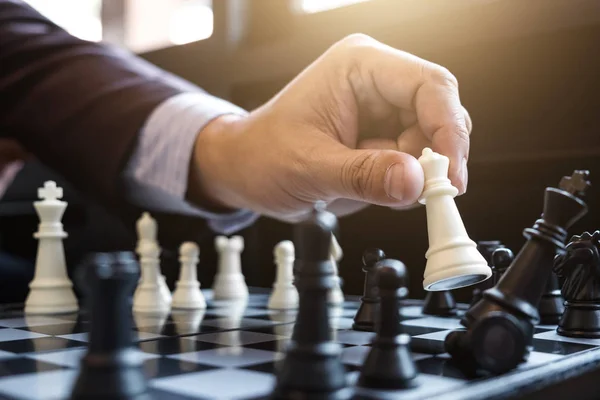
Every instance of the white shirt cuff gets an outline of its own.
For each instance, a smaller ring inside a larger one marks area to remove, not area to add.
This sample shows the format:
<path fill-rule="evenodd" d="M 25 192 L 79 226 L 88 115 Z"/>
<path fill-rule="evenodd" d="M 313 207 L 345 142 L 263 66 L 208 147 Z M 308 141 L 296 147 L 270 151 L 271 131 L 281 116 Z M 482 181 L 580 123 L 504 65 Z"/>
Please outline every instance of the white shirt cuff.
<path fill-rule="evenodd" d="M 190 161 L 197 136 L 206 125 L 215 118 L 225 114 L 233 114 L 246 115 L 246 111 L 228 102 L 205 93 L 185 93 L 173 97 L 160 104 L 149 117 L 141 132 L 138 143 L 124 172 L 125 189 L 128 200 L 140 207 L 153 211 L 166 212 L 201 217 L 206 219 L 211 229 L 222 234 L 229 235 L 254 223 L 259 215 L 247 209 L 225 214 L 212 213 L 192 205 L 185 198 L 187 187 Z"/>

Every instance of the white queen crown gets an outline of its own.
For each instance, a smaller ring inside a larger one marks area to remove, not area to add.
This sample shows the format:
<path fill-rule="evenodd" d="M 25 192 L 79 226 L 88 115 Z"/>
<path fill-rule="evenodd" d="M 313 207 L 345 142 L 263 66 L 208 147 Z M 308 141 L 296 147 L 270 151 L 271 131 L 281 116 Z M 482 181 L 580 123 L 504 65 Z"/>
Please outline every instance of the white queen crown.
<path fill-rule="evenodd" d="M 426 198 L 433 194 L 437 194 L 441 189 L 444 195 L 445 193 L 454 197 L 458 194 L 458 190 L 453 186 L 448 178 L 449 162 L 449 158 L 436 152 L 429 148 L 424 148 L 421 156 L 418 160 L 422 167 L 424 172 L 424 177 L 425 181 L 423 193 L 419 202 L 424 203 Z"/>

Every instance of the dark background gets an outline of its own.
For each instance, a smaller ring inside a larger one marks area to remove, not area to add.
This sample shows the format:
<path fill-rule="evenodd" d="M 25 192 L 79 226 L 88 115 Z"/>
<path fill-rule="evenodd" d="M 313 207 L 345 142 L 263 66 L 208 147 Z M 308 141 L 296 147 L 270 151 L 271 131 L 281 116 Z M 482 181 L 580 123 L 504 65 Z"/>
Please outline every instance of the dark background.
<path fill-rule="evenodd" d="M 459 79 L 462 100 L 474 122 L 469 168 L 470 174 L 468 192 L 456 200 L 470 237 L 475 240 L 501 240 L 516 253 L 524 241 L 521 232 L 541 214 L 544 187 L 557 185 L 562 175 L 570 175 L 574 169 L 590 169 L 593 184 L 600 162 L 600 1 L 576 0 L 427 1 L 375 0 L 315 14 L 294 13 L 288 0 L 214 1 L 215 31 L 211 39 L 147 53 L 141 56 L 249 110 L 271 97 L 334 42 L 353 32 L 362 32 L 388 44 L 448 67 Z M 368 247 L 378 247 L 407 264 L 411 273 L 411 295 L 422 298 L 422 277 L 428 243 L 424 208 L 403 212 L 374 207 L 340 220 L 341 244 L 346 255 L 339 266 L 346 294 L 359 294 L 362 289 L 361 253 Z M 133 246 L 133 231 L 67 187 L 70 204 L 64 223 L 71 236 L 66 242 L 69 262 L 74 264 L 87 251 Z M 244 272 L 249 285 L 269 287 L 274 280 L 273 247 L 279 240 L 290 239 L 292 226 L 263 218 L 245 232 Z M 199 276 L 204 287 L 210 286 L 216 268 L 212 236 L 200 235 L 199 221 L 159 215 L 161 243 L 165 248 L 163 269 L 172 282 L 178 274 L 175 250 L 182 240 L 197 240 L 202 248 Z M 31 236 L 38 222 L 34 214 L 24 218 L 21 213 L 1 219 L 3 247 L 30 261 L 35 258 L 35 243 Z M 43 166 L 30 166 L 31 175 L 21 179 L 4 200 L 3 207 L 32 195 L 46 173 Z M 573 229 L 572 234 L 600 227 L 598 210 L 599 192 L 596 184 L 588 193 L 589 214 Z M 470 289 L 456 294 L 459 299 L 469 299 Z"/>

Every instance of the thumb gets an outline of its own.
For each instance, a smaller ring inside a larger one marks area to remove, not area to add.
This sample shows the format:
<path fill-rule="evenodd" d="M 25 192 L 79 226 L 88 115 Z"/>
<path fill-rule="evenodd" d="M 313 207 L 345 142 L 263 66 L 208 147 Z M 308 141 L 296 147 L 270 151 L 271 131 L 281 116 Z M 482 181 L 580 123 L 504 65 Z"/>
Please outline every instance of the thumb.
<path fill-rule="evenodd" d="M 345 148 L 328 155 L 320 172 L 317 176 L 321 176 L 321 187 L 325 192 L 334 196 L 385 206 L 404 206 L 414 204 L 422 192 L 424 184 L 424 176 L 422 168 L 417 159 L 408 154 L 393 150 L 369 149 L 351 149 Z"/>

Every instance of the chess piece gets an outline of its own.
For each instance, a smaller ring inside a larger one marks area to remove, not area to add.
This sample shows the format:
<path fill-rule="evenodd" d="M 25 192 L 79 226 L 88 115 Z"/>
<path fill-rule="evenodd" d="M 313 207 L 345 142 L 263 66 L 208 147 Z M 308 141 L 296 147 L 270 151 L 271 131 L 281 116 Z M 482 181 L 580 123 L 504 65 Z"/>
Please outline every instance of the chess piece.
<path fill-rule="evenodd" d="M 546 325 L 553 325 L 558 324 L 565 310 L 564 305 L 564 299 L 561 293 L 559 281 L 554 271 L 550 277 L 538 306 L 538 311 L 540 315 L 540 323 Z M 559 188 L 579 197 L 583 197 L 585 192 L 586 187 L 590 185 L 589 180 L 589 171 L 585 170 L 575 170 L 571 176 L 566 176 L 562 178 L 559 184 Z M 559 249 L 558 254 L 562 253 L 562 249 Z"/>
<path fill-rule="evenodd" d="M 166 301 L 161 289 L 160 260 L 159 258 L 160 250 L 157 244 L 151 241 L 147 241 L 138 245 L 137 249 L 139 256 L 141 267 L 141 279 L 135 291 L 133 298 L 133 311 L 137 313 L 147 313 L 161 315 L 169 312 L 171 305 Z"/>
<path fill-rule="evenodd" d="M 166 282 L 166 278 L 164 275 L 160 275 L 159 278 L 159 288 L 162 296 L 165 303 L 170 304 L 172 303 L 172 295 L 170 290 Z M 160 269 L 160 263 L 159 265 L 159 271 Z"/>
<path fill-rule="evenodd" d="M 553 325 L 558 324 L 564 312 L 564 300 L 559 285 L 558 278 L 555 273 L 551 273 L 549 278 L 546 287 L 538 305 L 538 312 L 540 316 L 540 324 L 545 325 Z"/>
<path fill-rule="evenodd" d="M 144 211 L 136 223 L 136 227 L 138 239 L 136 248 L 136 252 L 141 258 L 140 251 L 143 246 L 149 247 L 153 246 L 159 249 L 159 253 L 156 257 L 158 258 L 157 262 L 159 273 L 159 279 L 158 284 L 160 292 L 164 302 L 171 305 L 172 300 L 172 296 L 164 275 L 160 274 L 160 245 L 157 236 L 158 229 L 156 220 L 147 212 Z"/>
<path fill-rule="evenodd" d="M 500 280 L 505 271 L 506 271 L 514 259 L 514 254 L 510 249 L 503 246 L 499 246 L 490 255 L 490 266 L 492 270 L 492 277 L 481 284 L 484 284 L 489 281 L 492 283 L 492 287 L 496 285 Z M 481 300 L 483 291 L 475 289 L 473 293 L 473 297 L 471 301 L 470 307 L 472 307 Z"/>
<path fill-rule="evenodd" d="M 562 294 L 565 299 L 565 310 L 558 324 L 557 332 L 562 336 L 586 338 L 600 338 L 600 231 L 596 231 L 591 234 L 587 232 L 572 237 L 563 254 L 557 255 L 554 268 L 559 277 L 563 278 Z"/>
<path fill-rule="evenodd" d="M 157 234 L 157 224 L 155 219 L 151 216 L 149 212 L 143 212 L 140 217 L 136 222 L 136 227 L 137 235 L 138 239 L 137 244 L 138 247 L 147 242 L 158 243 Z M 140 252 L 139 251 L 136 247 L 136 252 Z"/>
<path fill-rule="evenodd" d="M 379 303 L 380 301 L 378 292 L 376 279 L 377 263 L 385 258 L 384 252 L 379 249 L 367 249 L 363 254 L 362 260 L 363 264 L 363 270 L 365 273 L 365 278 L 363 294 L 361 298 L 361 303 L 354 318 L 353 330 L 375 332 L 376 320 L 379 311 Z"/>
<path fill-rule="evenodd" d="M 199 249 L 196 243 L 190 242 L 183 242 L 179 250 L 180 255 L 179 259 L 180 263 L 180 274 L 179 279 L 176 283 L 176 289 L 173 295 L 172 307 L 178 309 L 202 309 L 206 308 L 206 302 L 203 294 L 200 289 L 200 283 L 197 278 L 197 267 L 199 260 Z"/>
<path fill-rule="evenodd" d="M 492 256 L 495 250 L 499 248 L 505 248 L 504 244 L 497 240 L 491 240 L 489 241 L 478 241 L 477 246 L 478 250 L 490 266 L 493 265 L 492 260 Z"/>
<path fill-rule="evenodd" d="M 346 378 L 345 368 L 341 361 L 341 346 L 332 340 L 332 328 L 330 324 L 330 308 L 327 301 L 328 293 L 335 283 L 333 266 L 330 259 L 331 235 L 337 223 L 335 216 L 326 210 L 324 203 L 317 203 L 314 210 L 307 219 L 296 225 L 294 232 L 294 243 L 296 250 L 296 284 L 299 294 L 299 307 L 294 330 L 284 357 L 279 363 L 275 387 L 271 397 L 278 399 L 346 399 L 351 397 L 351 391 Z"/>
<path fill-rule="evenodd" d="M 230 300 L 247 298 L 249 294 L 245 279 L 242 273 L 241 264 L 241 253 L 244 248 L 244 242 L 242 236 L 234 236 L 230 238 L 223 236 L 217 236 L 215 239 L 215 246 L 219 254 L 219 260 L 218 269 L 213 286 L 213 298 L 216 300 Z"/>
<path fill-rule="evenodd" d="M 455 299 L 450 291 L 431 291 L 427 293 L 424 303 L 422 311 L 423 314 L 443 317 L 452 316 L 457 314 L 457 309 Z"/>
<path fill-rule="evenodd" d="M 377 263 L 376 279 L 380 298 L 380 309 L 377 321 L 377 330 L 376 335 L 372 341 L 370 350 L 365 359 L 358 381 L 358 386 L 379 389 L 401 389 L 415 386 L 415 379 L 418 373 L 410 351 L 410 336 L 403 331 L 400 319 L 400 301 L 405 298 L 408 292 L 406 287 L 407 279 L 406 266 L 398 260 L 383 259 Z"/>
<path fill-rule="evenodd" d="M 491 270 L 483 256 L 478 252 L 475 242 L 469 238 L 454 199 L 458 192 L 447 177 L 449 164 L 448 158 L 425 147 L 419 160 L 425 174 L 425 181 L 424 190 L 418 202 L 426 205 L 429 247 L 426 253 L 427 263 L 425 268 L 423 285 L 424 289 L 430 291 L 449 290 L 472 285 L 485 280 L 491 276 Z"/>
<path fill-rule="evenodd" d="M 477 241 L 477 248 L 488 264 L 492 270 L 492 275 L 491 279 L 488 279 L 475 285 L 472 293 L 471 305 L 475 304 L 481 299 L 481 295 L 483 291 L 488 289 L 494 286 L 498 282 L 494 275 L 494 268 L 492 262 L 492 254 L 496 249 L 500 248 L 505 247 L 501 242 L 496 240 L 497 241 Z"/>
<path fill-rule="evenodd" d="M 269 297 L 268 308 L 282 310 L 297 309 L 298 305 L 298 292 L 293 283 L 293 275 L 294 253 L 294 246 L 292 241 L 285 240 L 278 243 L 274 249 L 274 255 L 276 267 L 276 280 L 273 286 L 273 291 Z"/>
<path fill-rule="evenodd" d="M 60 200 L 63 195 L 62 188 L 56 186 L 54 181 L 46 181 L 43 188 L 38 189 L 38 197 L 43 200 L 34 202 L 35 209 L 40 219 L 39 229 L 34 235 L 38 242 L 34 277 L 29 286 L 30 290 L 25 302 L 25 314 L 59 314 L 76 312 L 78 308 L 78 303 L 74 293 L 72 283 L 68 277 L 63 244 L 62 240 L 68 236 L 64 229 L 61 220 L 67 206 L 66 202 Z"/>
<path fill-rule="evenodd" d="M 96 398 L 101 399 L 148 399 L 146 380 L 142 367 L 142 360 L 132 341 L 132 321 L 129 295 L 139 277 L 139 269 L 133 254 L 128 252 L 119 253 L 101 253 L 90 256 L 86 263 L 86 270 L 92 291 L 91 328 L 87 353 L 82 357 L 80 371 L 71 393 L 71 400 Z"/>
<path fill-rule="evenodd" d="M 492 265 L 494 285 L 499 282 L 506 271 L 510 266 L 514 259 L 514 255 L 510 248 L 502 247 L 495 250 L 492 254 Z"/>
<path fill-rule="evenodd" d="M 341 247 L 335 235 L 333 233 L 332 236 L 330 254 L 332 264 L 334 267 L 334 275 L 335 281 L 334 285 L 330 291 L 328 296 L 328 300 L 330 304 L 335 305 L 340 305 L 344 303 L 344 296 L 343 292 L 341 288 L 341 279 L 339 276 L 339 263 L 343 256 L 343 252 Z"/>
<path fill-rule="evenodd" d="M 533 226 L 524 230 L 524 235 L 527 241 L 497 284 L 492 288 L 485 291 L 481 300 L 467 311 L 460 323 L 467 329 L 453 331 L 446 337 L 445 348 L 455 359 L 493 373 L 503 373 L 515 368 L 528 357 L 532 344 L 534 325 L 539 322 L 538 304 L 552 270 L 553 260 L 558 249 L 564 248 L 564 243 L 568 229 L 587 212 L 587 206 L 580 198 L 565 190 L 554 188 L 547 188 L 545 192 L 543 213 Z"/>

